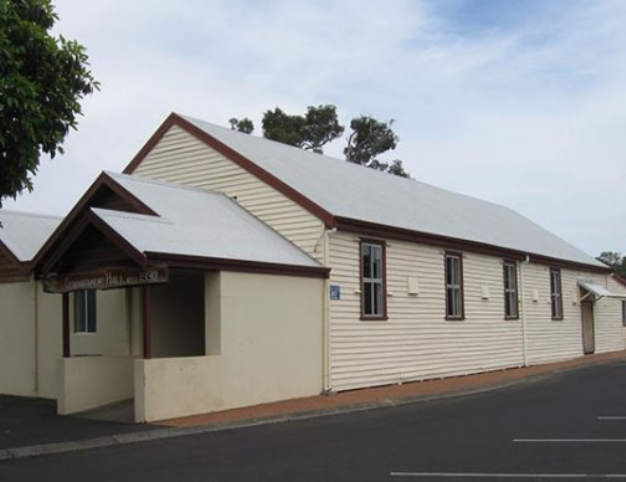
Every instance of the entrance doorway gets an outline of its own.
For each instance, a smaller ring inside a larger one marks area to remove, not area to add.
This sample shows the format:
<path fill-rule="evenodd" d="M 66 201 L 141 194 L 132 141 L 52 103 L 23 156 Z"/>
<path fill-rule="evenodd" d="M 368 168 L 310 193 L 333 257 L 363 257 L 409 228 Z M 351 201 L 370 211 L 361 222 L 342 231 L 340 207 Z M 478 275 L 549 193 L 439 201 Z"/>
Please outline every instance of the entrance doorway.
<path fill-rule="evenodd" d="M 595 327 L 593 309 L 593 302 L 589 300 L 585 300 L 581 302 L 582 336 L 584 355 L 595 354 Z"/>

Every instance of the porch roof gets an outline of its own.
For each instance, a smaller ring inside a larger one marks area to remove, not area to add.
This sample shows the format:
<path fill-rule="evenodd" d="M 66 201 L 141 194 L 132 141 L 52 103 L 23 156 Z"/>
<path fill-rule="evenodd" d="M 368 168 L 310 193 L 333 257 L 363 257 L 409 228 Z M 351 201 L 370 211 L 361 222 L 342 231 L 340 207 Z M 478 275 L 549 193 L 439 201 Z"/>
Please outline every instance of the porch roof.
<path fill-rule="evenodd" d="M 153 210 L 158 215 L 139 214 L 92 207 L 91 212 L 142 254 L 180 255 L 191 257 L 232 260 L 320 268 L 319 263 L 242 208 L 233 200 L 224 195 L 203 189 L 156 181 L 120 174 L 106 173 L 115 181 L 140 201 Z"/>
<path fill-rule="evenodd" d="M 606 297 L 626 297 L 626 296 L 615 294 L 600 284 L 590 280 L 579 279 L 577 281 L 578 285 L 594 295 L 599 298 Z"/>

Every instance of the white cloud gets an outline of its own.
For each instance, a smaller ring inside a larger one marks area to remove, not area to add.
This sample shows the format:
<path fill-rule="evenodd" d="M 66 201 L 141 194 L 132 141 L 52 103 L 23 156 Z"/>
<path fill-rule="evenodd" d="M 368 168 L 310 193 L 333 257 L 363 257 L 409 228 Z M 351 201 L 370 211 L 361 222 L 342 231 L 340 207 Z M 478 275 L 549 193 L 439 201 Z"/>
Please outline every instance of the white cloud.
<path fill-rule="evenodd" d="M 465 25 L 463 19 L 441 8 L 442 2 L 307 1 L 151 2 L 58 0 L 59 30 L 86 45 L 103 91 L 86 100 L 78 132 L 70 134 L 63 158 L 43 162 L 32 193 L 5 207 L 62 213 L 66 212 L 102 169 L 121 170 L 169 112 L 175 110 L 224 125 L 231 116 L 250 116 L 260 128 L 260 113 L 275 106 L 300 113 L 311 104 L 335 103 L 345 124 L 353 116 L 366 113 L 385 120 L 393 118 L 401 141 L 394 155 L 404 160 L 417 179 L 511 206 L 592 254 L 608 249 L 626 251 L 626 192 L 620 185 L 626 176 L 625 147 L 626 96 L 623 91 L 626 71 L 626 1 L 536 2 L 531 11 L 500 24 L 492 14 L 489 25 Z M 328 152 L 340 156 L 341 146 L 336 144 Z M 464 3 L 478 9 L 485 2 Z"/>

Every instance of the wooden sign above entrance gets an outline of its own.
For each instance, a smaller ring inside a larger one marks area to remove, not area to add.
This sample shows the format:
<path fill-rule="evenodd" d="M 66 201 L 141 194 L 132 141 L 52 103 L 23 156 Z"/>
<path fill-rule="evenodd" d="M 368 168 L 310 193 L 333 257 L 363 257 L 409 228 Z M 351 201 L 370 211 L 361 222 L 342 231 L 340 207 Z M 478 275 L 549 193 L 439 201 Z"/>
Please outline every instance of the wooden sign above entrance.
<path fill-rule="evenodd" d="M 139 286 L 168 283 L 168 271 L 167 266 L 159 265 L 143 269 L 131 268 L 106 268 L 101 270 L 81 273 L 61 274 L 51 275 L 43 280 L 45 291 L 51 293 L 65 293 L 75 291 L 94 289 L 104 290 L 134 286 Z"/>

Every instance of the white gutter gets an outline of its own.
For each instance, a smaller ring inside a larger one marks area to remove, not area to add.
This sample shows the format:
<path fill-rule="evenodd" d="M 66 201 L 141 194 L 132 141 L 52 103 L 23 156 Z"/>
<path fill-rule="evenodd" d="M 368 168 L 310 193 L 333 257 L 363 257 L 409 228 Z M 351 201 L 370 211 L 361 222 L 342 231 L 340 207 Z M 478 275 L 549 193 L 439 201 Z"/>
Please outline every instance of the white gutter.
<path fill-rule="evenodd" d="M 323 376 L 323 393 L 330 393 L 332 390 L 330 379 L 330 316 L 330 277 L 324 280 L 323 303 Z M 330 230 L 324 230 L 323 239 L 323 266 L 330 269 L 330 246 L 329 239 L 331 234 L 335 233 L 338 229 L 334 228 Z"/>
<path fill-rule="evenodd" d="M 525 259 L 520 264 L 520 275 L 521 307 L 521 318 L 522 340 L 523 362 L 523 366 L 526 367 L 529 365 L 528 361 L 527 338 L 527 330 L 526 307 L 525 284 L 525 268 L 529 263 L 529 256 L 527 255 Z"/>

